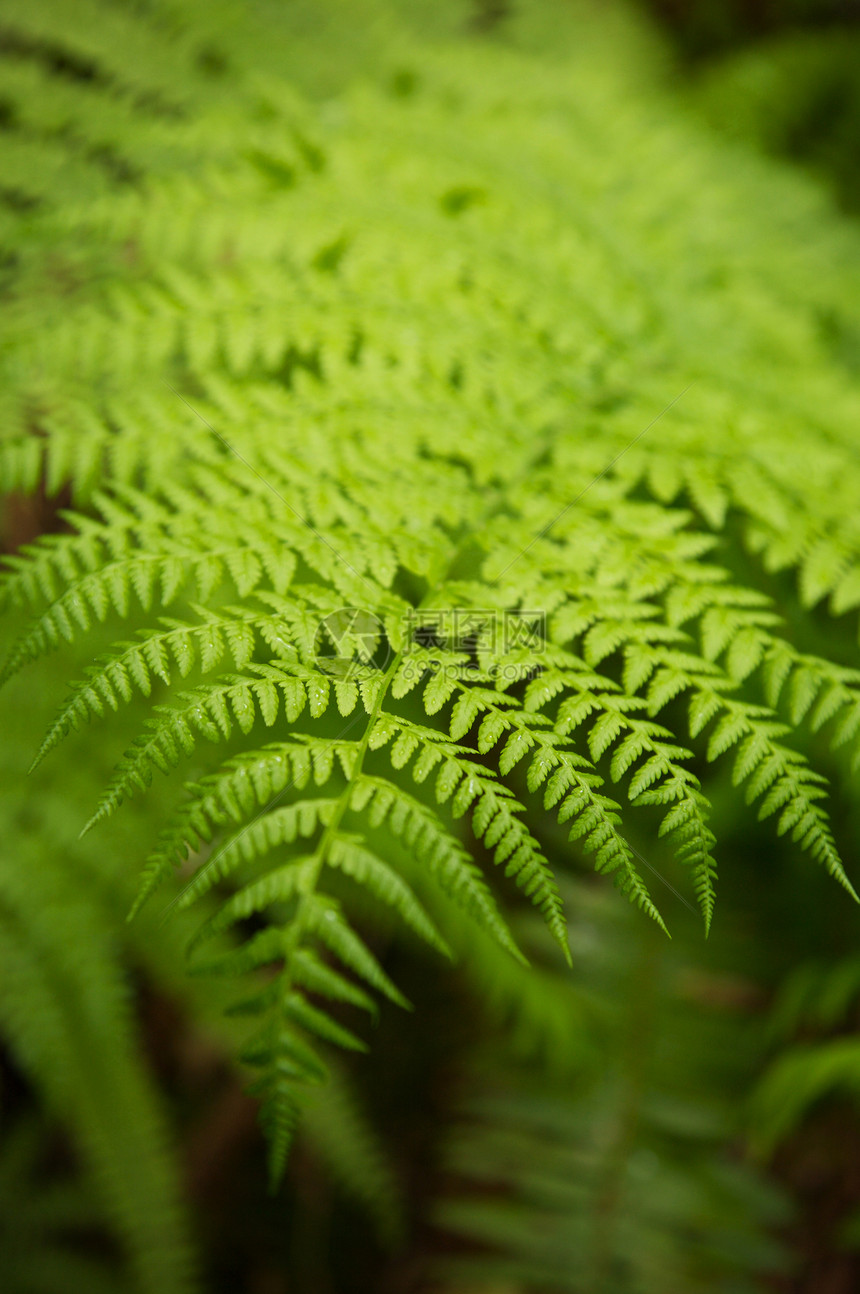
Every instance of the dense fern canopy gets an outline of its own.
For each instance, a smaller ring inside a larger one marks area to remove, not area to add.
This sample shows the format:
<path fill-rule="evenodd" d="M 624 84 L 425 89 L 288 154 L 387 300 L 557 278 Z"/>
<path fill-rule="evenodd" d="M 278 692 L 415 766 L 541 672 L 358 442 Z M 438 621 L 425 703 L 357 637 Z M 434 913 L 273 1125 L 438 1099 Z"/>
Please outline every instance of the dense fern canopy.
<path fill-rule="evenodd" d="M 799 724 L 825 729 L 835 748 L 860 761 L 860 670 L 819 652 L 816 617 L 855 615 L 860 602 L 860 490 L 855 306 L 860 294 L 860 240 L 809 187 L 682 122 L 659 90 L 656 54 L 631 17 L 529 0 L 496 29 L 465 3 L 256 4 L 8 1 L 3 16 L 2 383 L 2 487 L 62 495 L 64 525 L 8 560 L 5 597 L 35 616 L 8 654 L 4 677 L 105 623 L 115 645 L 88 658 L 37 754 L 43 759 L 68 732 L 144 696 L 152 702 L 87 825 L 93 828 L 160 771 L 187 780 L 187 794 L 150 848 L 140 902 L 177 866 L 188 871 L 178 907 L 218 895 L 193 941 L 193 965 L 251 984 L 234 1009 L 253 1018 L 246 1045 L 279 1173 L 307 1087 L 325 1077 L 325 1044 L 361 1050 L 367 1041 L 343 1005 L 375 1013 L 379 996 L 407 1006 L 368 935 L 376 907 L 445 956 L 452 941 L 424 900 L 430 882 L 514 957 L 521 957 L 504 912 L 518 886 L 568 956 L 564 906 L 539 828 L 549 810 L 573 844 L 658 924 L 651 865 L 627 837 L 635 815 L 671 844 L 709 928 L 716 898 L 716 840 L 701 772 L 723 758 L 746 800 L 855 895 L 825 808 L 825 779 L 791 743 Z"/>

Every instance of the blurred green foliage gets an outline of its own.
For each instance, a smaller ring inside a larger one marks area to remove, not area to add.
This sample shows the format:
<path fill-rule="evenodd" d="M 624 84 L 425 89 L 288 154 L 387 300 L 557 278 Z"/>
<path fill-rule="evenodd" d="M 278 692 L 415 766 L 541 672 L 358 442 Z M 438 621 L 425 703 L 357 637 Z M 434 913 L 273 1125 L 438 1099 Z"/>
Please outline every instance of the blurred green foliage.
<path fill-rule="evenodd" d="M 665 25 L 692 91 L 692 102 L 716 128 L 732 137 L 803 165 L 830 187 L 845 210 L 857 213 L 860 205 L 860 6 L 843 0 L 823 4 L 820 0 L 737 0 L 733 3 L 709 3 L 705 0 L 646 0 L 646 4 Z"/>

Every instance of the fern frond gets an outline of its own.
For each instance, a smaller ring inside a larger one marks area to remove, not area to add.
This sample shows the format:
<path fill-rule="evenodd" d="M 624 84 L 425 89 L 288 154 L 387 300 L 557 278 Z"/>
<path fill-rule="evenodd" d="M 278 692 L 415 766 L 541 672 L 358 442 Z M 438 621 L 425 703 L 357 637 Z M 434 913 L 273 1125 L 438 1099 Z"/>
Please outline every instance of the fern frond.
<path fill-rule="evenodd" d="M 176 706 L 153 706 L 153 718 L 117 765 L 116 773 L 92 817 L 83 830 L 87 832 L 115 809 L 135 789 L 144 790 L 151 780 L 153 768 L 166 773 L 194 750 L 201 736 L 215 744 L 226 739 L 236 730 L 247 733 L 258 715 L 269 728 L 275 724 L 282 708 L 287 720 L 297 720 L 306 703 L 313 718 L 325 712 L 331 689 L 329 679 L 320 672 L 309 673 L 306 679 L 297 678 L 278 663 L 271 665 L 249 665 L 251 677 L 235 675 L 212 685 L 203 685 L 191 691 L 178 694 Z M 333 752 L 343 755 L 344 745 L 335 741 L 327 745 L 319 742 L 306 757 L 309 768 L 312 755 L 321 772 L 327 762 L 330 773 Z M 300 759 L 294 751 L 292 759 Z"/>
<path fill-rule="evenodd" d="M 746 801 L 751 804 L 765 796 L 758 813 L 762 819 L 781 811 L 775 828 L 780 835 L 787 832 L 855 898 L 855 894 L 830 832 L 828 815 L 819 802 L 825 795 L 826 778 L 810 768 L 803 755 L 777 740 L 792 730 L 776 721 L 772 709 L 727 696 L 732 681 L 711 669 L 702 670 L 694 658 L 676 654 L 661 658 L 672 675 L 674 693 L 690 690 L 689 721 L 691 737 L 696 737 L 717 719 L 717 724 L 710 729 L 706 758 L 713 761 L 734 748 L 733 783 L 737 786 L 746 783 Z M 652 711 L 664 705 L 659 668 L 652 681 L 653 693 Z"/>
<path fill-rule="evenodd" d="M 23 874 L 18 856 L 3 859 L 0 868 L 0 956 L 3 986 L 0 995 L 0 1020 L 15 1053 L 52 1110 L 70 1126 L 108 1217 L 125 1251 L 126 1278 L 143 1291 L 175 1291 L 184 1294 L 192 1288 L 191 1257 L 173 1168 L 166 1150 L 164 1118 L 147 1075 L 136 1055 L 111 928 L 111 913 L 104 910 L 96 892 L 81 893 L 65 862 L 38 854 Z"/>
<path fill-rule="evenodd" d="M 596 20 L 526 0 L 505 45 L 463 35 L 461 6 L 440 2 L 432 20 L 388 0 L 364 0 L 321 41 L 291 5 L 278 14 L 189 0 L 179 24 L 164 9 L 83 1 L 80 21 L 52 0 L 9 0 L 21 49 L 57 48 L 95 70 L 79 84 L 39 57 L 14 60 L 8 170 L 18 206 L 0 203 L 0 233 L 21 255 L 1 268 L 9 310 L 0 327 L 2 487 L 69 492 L 63 527 L 8 559 L 5 597 L 36 617 L 6 658 L 4 677 L 55 648 L 109 632 L 121 640 L 84 667 L 37 754 L 37 763 L 71 731 L 143 697 L 152 703 L 87 826 L 94 827 L 134 792 L 191 759 L 193 784 L 146 865 L 142 895 L 199 850 L 182 906 L 207 901 L 208 933 L 231 926 L 239 947 L 213 956 L 222 971 L 269 972 L 251 1051 L 280 1165 L 306 1089 L 324 1073 L 324 1046 L 343 1042 L 340 1008 L 400 994 L 341 900 L 357 888 L 437 951 L 452 941 L 402 860 L 404 850 L 475 924 L 516 955 L 504 912 L 480 867 L 485 854 L 507 874 L 570 956 L 556 869 L 540 846 L 547 812 L 648 916 L 661 923 L 607 780 L 634 807 L 653 808 L 710 924 L 716 873 L 707 792 L 689 761 L 730 756 L 735 784 L 853 895 L 823 808 L 824 779 L 786 740 L 805 720 L 857 754 L 860 710 L 855 672 L 784 648 L 779 612 L 763 589 L 771 572 L 793 572 L 804 614 L 854 611 L 860 603 L 860 479 L 856 469 L 857 383 L 821 334 L 822 312 L 850 318 L 860 287 L 856 238 L 810 202 L 805 189 L 748 161 L 717 165 L 718 145 L 688 129 L 652 84 L 643 110 L 640 43 L 624 37 L 608 62 Z M 370 55 L 349 38 L 355 23 L 387 35 Z M 392 68 L 421 67 L 411 94 L 393 92 Z M 199 52 L 223 52 L 219 77 Z"/>
<path fill-rule="evenodd" d="M 461 842 L 442 825 L 433 810 L 400 787 L 384 779 L 365 775 L 354 780 L 350 808 L 358 813 L 368 808 L 368 822 L 372 828 L 384 824 L 412 853 L 422 868 L 426 869 L 445 894 L 499 944 L 521 962 L 522 956 L 482 874 Z"/>

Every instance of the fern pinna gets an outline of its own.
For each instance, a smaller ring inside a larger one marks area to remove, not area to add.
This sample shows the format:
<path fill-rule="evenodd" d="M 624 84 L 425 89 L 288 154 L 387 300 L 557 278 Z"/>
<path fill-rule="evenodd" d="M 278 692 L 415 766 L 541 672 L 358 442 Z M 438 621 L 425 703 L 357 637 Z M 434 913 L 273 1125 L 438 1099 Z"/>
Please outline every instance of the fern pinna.
<path fill-rule="evenodd" d="M 185 908 L 215 889 L 224 899 L 194 940 L 194 967 L 260 977 L 235 1009 L 254 1017 L 244 1056 L 255 1069 L 277 1176 L 308 1084 L 325 1078 L 324 1046 L 365 1047 L 345 1008 L 374 1011 L 377 996 L 407 1005 L 357 924 L 379 905 L 444 956 L 448 944 L 385 842 L 403 843 L 436 885 L 517 958 L 490 861 L 538 908 L 565 955 L 569 946 L 557 883 L 539 837 L 544 812 L 657 923 L 647 860 L 626 839 L 624 802 L 651 810 L 655 830 L 672 843 L 709 927 L 715 905 L 715 839 L 697 769 L 725 755 L 746 798 L 853 893 L 823 808 L 824 780 L 789 743 L 795 725 L 828 726 L 834 746 L 860 751 L 860 671 L 793 646 L 782 613 L 797 610 L 779 571 L 797 570 L 799 604 L 843 614 L 860 605 L 860 478 L 856 468 L 857 384 L 823 317 L 850 328 L 860 263 L 856 236 L 825 215 L 814 193 L 743 155 L 715 166 L 723 146 L 681 124 L 660 97 L 636 89 L 649 46 L 633 24 L 611 29 L 612 65 L 603 58 L 601 28 L 535 0 L 517 7 L 504 41 L 477 32 L 454 2 L 427 14 L 381 0 L 329 14 L 325 48 L 313 46 L 303 11 L 156 3 L 143 10 L 92 0 L 83 9 L 31 0 L 8 8 L 16 139 L 2 234 L 25 250 L 5 267 L 3 480 L 5 488 L 72 492 L 62 528 L 9 559 L 6 598 L 38 609 L 31 629 L 11 648 L 5 674 L 104 622 L 123 637 L 85 668 L 39 750 L 142 693 L 153 705 L 93 814 L 92 827 L 153 777 L 191 760 L 193 781 L 146 864 L 141 903 L 176 866 L 189 873 L 176 902 Z M 370 50 L 349 35 L 374 21 L 386 36 Z M 207 937 L 234 929 L 232 950 L 207 958 Z M 110 95 L 114 112 L 94 109 L 94 89 Z M 74 51 L 57 73 L 56 46 Z"/>

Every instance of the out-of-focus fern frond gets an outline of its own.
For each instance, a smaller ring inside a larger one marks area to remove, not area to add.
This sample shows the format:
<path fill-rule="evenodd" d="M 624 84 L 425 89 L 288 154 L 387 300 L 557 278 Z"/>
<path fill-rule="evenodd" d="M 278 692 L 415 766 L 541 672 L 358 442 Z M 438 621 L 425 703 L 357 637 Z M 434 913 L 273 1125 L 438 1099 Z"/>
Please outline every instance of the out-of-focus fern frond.
<path fill-rule="evenodd" d="M 576 1029 L 579 1072 L 547 1084 L 543 1065 L 500 1066 L 494 1054 L 471 1075 L 471 1091 L 451 1130 L 445 1158 L 446 1188 L 437 1208 L 437 1226 L 460 1242 L 458 1256 L 444 1260 L 442 1288 L 485 1290 L 499 1287 L 574 1294 L 649 1294 L 656 1290 L 757 1291 L 764 1276 L 782 1270 L 786 1260 L 772 1234 L 787 1218 L 786 1201 L 753 1167 L 728 1148 L 741 1129 L 737 1100 L 753 1051 L 751 1035 L 733 1015 L 693 993 L 682 962 L 630 929 L 625 917 L 599 897 L 577 892 L 580 937 L 590 951 L 581 964 L 580 996 L 593 1007 Z"/>

